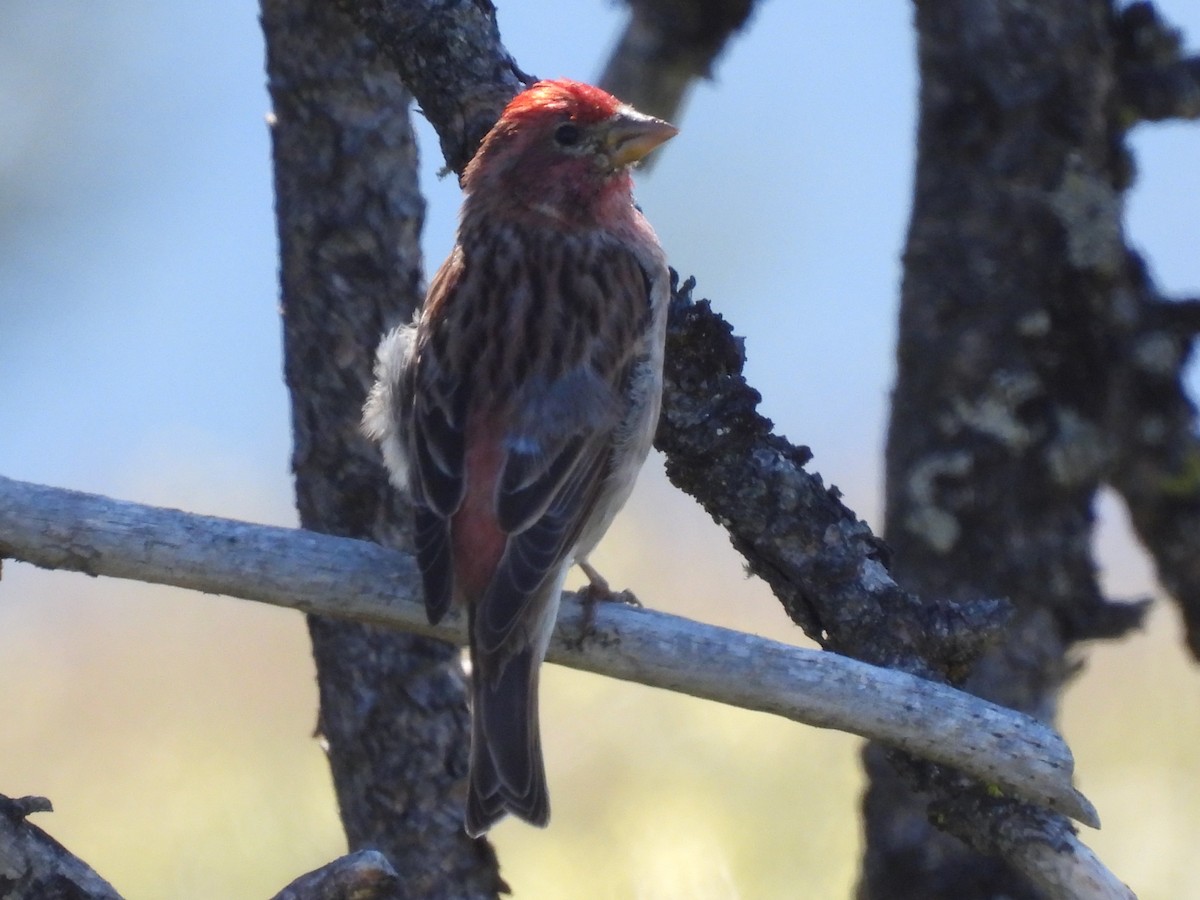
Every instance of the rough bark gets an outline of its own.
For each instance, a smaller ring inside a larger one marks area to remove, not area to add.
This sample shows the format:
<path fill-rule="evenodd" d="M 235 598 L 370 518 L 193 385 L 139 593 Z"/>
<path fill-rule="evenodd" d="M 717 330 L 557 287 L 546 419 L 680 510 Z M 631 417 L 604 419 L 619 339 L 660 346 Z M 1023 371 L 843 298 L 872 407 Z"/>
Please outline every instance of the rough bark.
<path fill-rule="evenodd" d="M 1133 2 L 1121 12 L 1117 23 L 1119 88 L 1126 122 L 1157 121 L 1174 118 L 1200 119 L 1200 55 L 1185 56 L 1183 52 L 1183 35 L 1162 20 L 1150 2 Z"/>
<path fill-rule="evenodd" d="M 49 801 L 41 797 L 27 797 L 11 799 L 0 794 L 0 898 L 7 900 L 49 900 L 53 898 L 69 898 L 73 900 L 121 900 L 120 895 L 98 874 L 38 827 L 27 821 L 29 814 L 52 810 Z"/>
<path fill-rule="evenodd" d="M 959 604 L 924 603 L 897 584 L 888 571 L 889 550 L 819 476 L 804 469 L 812 454 L 772 432 L 773 424 L 756 410 L 761 396 L 741 375 L 745 360 L 742 341 L 706 301 L 692 302 L 690 280 L 677 289 L 669 315 L 663 411 L 654 445 L 666 455 L 666 472 L 672 483 L 698 500 L 729 535 L 753 573 L 766 580 L 792 620 L 823 647 L 863 660 L 932 678 L 949 679 L 961 672 L 999 632 L 1009 615 L 1005 604 L 986 598 Z"/>
<path fill-rule="evenodd" d="M 655 444 L 667 454 L 667 474 L 675 484 L 695 497 L 730 534 L 734 545 L 746 558 L 751 570 L 767 580 L 793 619 L 826 648 L 933 678 L 961 679 L 981 652 L 1001 634 L 1010 607 L 983 594 L 943 597 L 932 593 L 919 597 L 901 588 L 886 568 L 891 554 L 817 476 L 801 469 L 809 454 L 771 433 L 771 423 L 755 411 L 759 396 L 742 378 L 743 349 L 727 324 L 704 303 L 690 303 L 686 284 L 670 310 L 663 414 Z M 892 774 L 891 792 L 867 798 L 871 809 L 916 791 L 922 799 L 906 811 L 911 820 L 927 825 L 927 816 L 983 854 L 1011 865 L 1049 897 L 1128 897 L 1128 890 L 1105 870 L 1076 838 L 1069 822 L 959 773 L 893 752 L 873 758 L 871 763 Z M 978 873 L 979 865 L 964 872 L 967 882 Z M 946 896 L 955 896 L 955 881 L 949 879 Z"/>
<path fill-rule="evenodd" d="M 293 466 L 300 521 L 305 528 L 402 546 L 407 515 L 388 487 L 377 456 L 358 432 L 359 412 L 370 384 L 373 350 L 385 328 L 410 315 L 422 293 L 418 237 L 424 211 L 416 180 L 416 152 L 408 116 L 409 94 L 360 28 L 332 5 L 316 0 L 263 0 L 262 9 L 270 90 L 274 106 L 272 129 L 281 272 L 286 382 L 291 393 L 294 436 Z M 351 849 L 379 848 L 401 873 L 410 896 L 491 897 L 502 887 L 490 845 L 465 836 L 457 786 L 465 771 L 468 727 L 458 651 L 454 646 L 364 625 L 312 616 L 309 620 L 320 689 L 319 731 L 327 745 L 339 806 Z"/>
<path fill-rule="evenodd" d="M 1121 231 L 1121 195 L 1130 167 L 1118 125 L 1117 56 L 1112 10 L 1105 0 L 1060 0 L 1038 3 L 917 2 L 921 89 L 915 198 L 905 254 L 896 385 L 888 437 L 886 534 L 898 579 L 923 597 L 972 602 L 981 597 L 1007 597 L 1017 612 L 1004 640 L 986 653 L 966 683 L 968 689 L 1051 722 L 1070 669 L 1066 649 L 1080 639 L 1118 636 L 1139 622 L 1142 605 L 1110 603 L 1101 594 L 1091 553 L 1093 497 L 1112 466 L 1116 445 L 1109 432 L 1116 383 L 1126 369 L 1129 330 L 1113 327 L 1129 303 L 1130 262 Z M 865 753 L 871 782 L 864 804 L 867 844 L 859 896 L 865 900 L 919 896 L 932 898 L 1041 897 L 1044 889 L 996 858 L 979 856 L 928 824 L 925 799 L 912 794 L 873 746 Z M 953 817 L 942 819 L 957 834 Z"/>
<path fill-rule="evenodd" d="M 461 173 L 487 131 L 493 126 L 509 99 L 536 78 L 521 71 L 501 42 L 492 0 L 337 0 L 338 5 L 359 25 L 385 55 L 437 131 L 447 171 Z"/>
<path fill-rule="evenodd" d="M 1196 410 L 1184 387 L 1184 375 L 1200 325 L 1200 300 L 1170 301 L 1160 296 L 1136 254 L 1129 253 L 1122 289 L 1110 320 L 1126 349 L 1115 385 L 1109 427 L 1115 458 L 1110 481 L 1126 501 L 1136 533 L 1155 559 L 1159 581 L 1181 608 L 1191 654 L 1200 660 L 1200 454 Z M 1120 121 L 1127 123 L 1173 117 L 1200 118 L 1200 57 L 1183 57 L 1181 35 L 1161 21 L 1151 5 L 1137 2 L 1124 11 L 1116 24 Z"/>

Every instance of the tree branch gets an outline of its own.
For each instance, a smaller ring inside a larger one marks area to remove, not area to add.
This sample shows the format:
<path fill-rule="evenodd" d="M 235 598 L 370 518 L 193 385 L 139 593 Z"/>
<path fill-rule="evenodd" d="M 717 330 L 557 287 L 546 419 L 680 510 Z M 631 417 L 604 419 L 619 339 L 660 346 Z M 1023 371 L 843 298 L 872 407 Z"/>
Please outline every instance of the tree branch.
<path fill-rule="evenodd" d="M 712 65 L 731 37 L 746 24 L 754 5 L 754 0 L 629 0 L 630 18 L 600 80 L 601 86 L 644 112 L 672 121 L 676 119 L 688 90 L 697 79 L 711 77 Z"/>
<path fill-rule="evenodd" d="M 674 485 L 695 498 L 730 535 L 734 547 L 746 558 L 749 570 L 765 580 L 794 622 L 823 647 L 866 661 L 928 677 L 953 678 L 961 674 L 1006 625 L 1009 609 L 1004 601 L 983 599 L 951 603 L 925 602 L 898 586 L 888 571 L 890 551 L 843 502 L 836 488 L 826 488 L 819 474 L 804 471 L 812 453 L 773 433 L 773 423 L 756 411 L 761 396 L 742 376 L 745 354 L 742 340 L 706 300 L 692 301 L 693 279 L 678 286 L 673 281 L 665 363 L 663 409 L 655 444 L 666 456 L 666 473 Z"/>
<path fill-rule="evenodd" d="M 1034 719 L 936 683 L 825 652 L 806 650 L 657 612 L 608 603 L 590 608 L 567 594 L 548 659 L 572 667 L 868 737 L 964 771 L 1002 791 L 1060 811 L 1094 827 L 1099 824 L 1094 808 L 1070 784 L 1073 760 L 1061 737 Z M 465 629 L 461 614 L 438 626 L 430 626 L 414 587 L 418 582 L 412 557 L 367 542 L 290 529 L 257 525 L 119 501 L 93 495 L 0 478 L 0 555 L 41 566 L 171 585 L 244 598 L 305 611 L 387 625 L 443 640 L 464 643 Z"/>
<path fill-rule="evenodd" d="M 292 465 L 299 522 L 306 529 L 405 547 L 412 517 L 406 502 L 390 488 L 376 448 L 361 434 L 359 411 L 372 380 L 373 352 L 383 331 L 410 316 L 424 294 L 419 236 L 424 206 L 417 179 L 417 153 L 408 114 L 412 99 L 394 71 L 357 24 L 326 0 L 261 0 L 272 111 L 271 130 L 279 256 L 283 365 L 292 422 Z M 467 765 L 469 722 L 458 648 L 393 630 L 313 616 L 308 619 L 319 695 L 318 724 L 350 849 L 380 849 L 404 876 L 407 892 L 427 898 L 489 899 L 504 887 L 490 843 L 468 837 L 461 826 L 460 778 Z"/>
<path fill-rule="evenodd" d="M 522 71 L 501 43 L 492 0 L 337 0 L 338 5 L 355 21 L 391 63 L 437 131 L 447 170 L 461 173 L 485 134 L 489 131 L 509 99 L 535 78 Z"/>
<path fill-rule="evenodd" d="M 122 900 L 121 896 L 85 863 L 39 828 L 25 821 L 31 813 L 53 811 L 50 802 L 42 797 L 7 798 L 0 794 L 0 896 L 7 900 L 43 900 L 68 897 L 72 900 Z M 294 880 L 271 900 L 396 900 L 409 894 L 402 891 L 399 877 L 384 855 L 377 850 L 365 850 L 343 856 Z"/>
<path fill-rule="evenodd" d="M 1185 371 L 1191 355 L 1196 326 L 1200 326 L 1200 301 L 1165 302 L 1158 294 L 1142 261 L 1130 252 L 1122 307 L 1112 311 L 1110 333 L 1119 336 L 1126 349 L 1113 369 L 1117 373 L 1107 428 L 1114 449 L 1112 470 L 1107 479 L 1125 500 L 1136 534 L 1155 560 L 1159 581 L 1179 607 L 1185 623 L 1188 646 L 1194 659 L 1200 659 L 1200 439 L 1197 435 L 1197 413 L 1185 387 Z"/>
<path fill-rule="evenodd" d="M 1173 300 L 1154 297 L 1147 302 L 1148 317 L 1151 323 L 1187 338 L 1193 338 L 1200 334 L 1200 298 L 1184 298 Z"/>
<path fill-rule="evenodd" d="M 1116 33 L 1118 38 L 1118 71 L 1120 98 L 1130 123 L 1138 121 L 1159 121 L 1176 118 L 1189 119 L 1200 118 L 1200 56 L 1185 57 L 1182 52 L 1182 33 L 1162 20 L 1151 2 L 1139 2 L 1128 5 L 1120 14 Z"/>
<path fill-rule="evenodd" d="M 338 858 L 325 865 L 294 880 L 271 900 L 397 900 L 408 895 L 403 889 L 403 882 L 384 854 L 376 850 L 362 850 Z"/>
<path fill-rule="evenodd" d="M 0 895 L 7 900 L 45 900 L 52 897 L 69 897 L 75 900 L 121 900 L 120 895 L 98 874 L 43 831 L 25 820 L 30 813 L 51 811 L 50 801 L 40 797 L 8 798 L 0 795 Z"/>

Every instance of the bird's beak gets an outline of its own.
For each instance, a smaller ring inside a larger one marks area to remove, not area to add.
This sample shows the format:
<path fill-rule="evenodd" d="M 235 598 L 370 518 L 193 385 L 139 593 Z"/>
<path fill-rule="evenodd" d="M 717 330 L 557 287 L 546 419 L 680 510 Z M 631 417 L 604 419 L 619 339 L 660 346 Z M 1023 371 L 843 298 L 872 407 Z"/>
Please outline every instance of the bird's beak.
<path fill-rule="evenodd" d="M 640 160 L 652 150 L 677 134 L 679 129 L 665 121 L 639 112 L 630 108 L 623 108 L 607 124 L 603 140 L 607 155 L 614 169 L 627 166 Z"/>

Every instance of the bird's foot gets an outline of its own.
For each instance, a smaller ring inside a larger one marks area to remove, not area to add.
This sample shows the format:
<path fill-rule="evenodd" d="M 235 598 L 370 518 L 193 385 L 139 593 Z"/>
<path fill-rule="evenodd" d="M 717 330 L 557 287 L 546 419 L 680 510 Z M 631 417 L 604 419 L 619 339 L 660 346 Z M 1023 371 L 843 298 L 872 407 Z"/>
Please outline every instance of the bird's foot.
<path fill-rule="evenodd" d="M 578 593 L 580 599 L 586 603 L 605 602 L 618 602 L 638 608 L 643 608 L 642 604 L 633 592 L 627 589 L 618 592 L 612 590 L 607 581 L 600 573 L 585 560 L 577 560 L 577 564 L 588 579 L 589 584 L 581 588 Z"/>
<path fill-rule="evenodd" d="M 618 592 L 613 591 L 606 580 L 585 560 L 576 561 L 590 582 L 576 592 L 583 605 L 583 619 L 581 631 L 574 643 L 577 649 L 582 648 L 583 644 L 596 633 L 595 626 L 596 609 L 599 603 L 613 602 L 626 604 L 641 609 L 642 605 L 631 591 L 625 590 Z"/>

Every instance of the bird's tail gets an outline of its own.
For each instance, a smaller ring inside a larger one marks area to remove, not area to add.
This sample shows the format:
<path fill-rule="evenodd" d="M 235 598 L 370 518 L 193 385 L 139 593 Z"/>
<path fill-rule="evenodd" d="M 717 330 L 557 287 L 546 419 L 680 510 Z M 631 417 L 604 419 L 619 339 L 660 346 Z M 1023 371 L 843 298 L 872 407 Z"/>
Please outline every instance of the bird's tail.
<path fill-rule="evenodd" d="M 538 710 L 538 678 L 541 659 L 532 648 L 526 647 L 502 663 L 498 673 L 488 671 L 495 661 L 474 660 L 472 717 L 473 723 L 465 830 L 473 837 L 480 836 L 508 812 L 534 825 L 545 826 L 549 819 L 549 800 L 540 741 Z"/>

